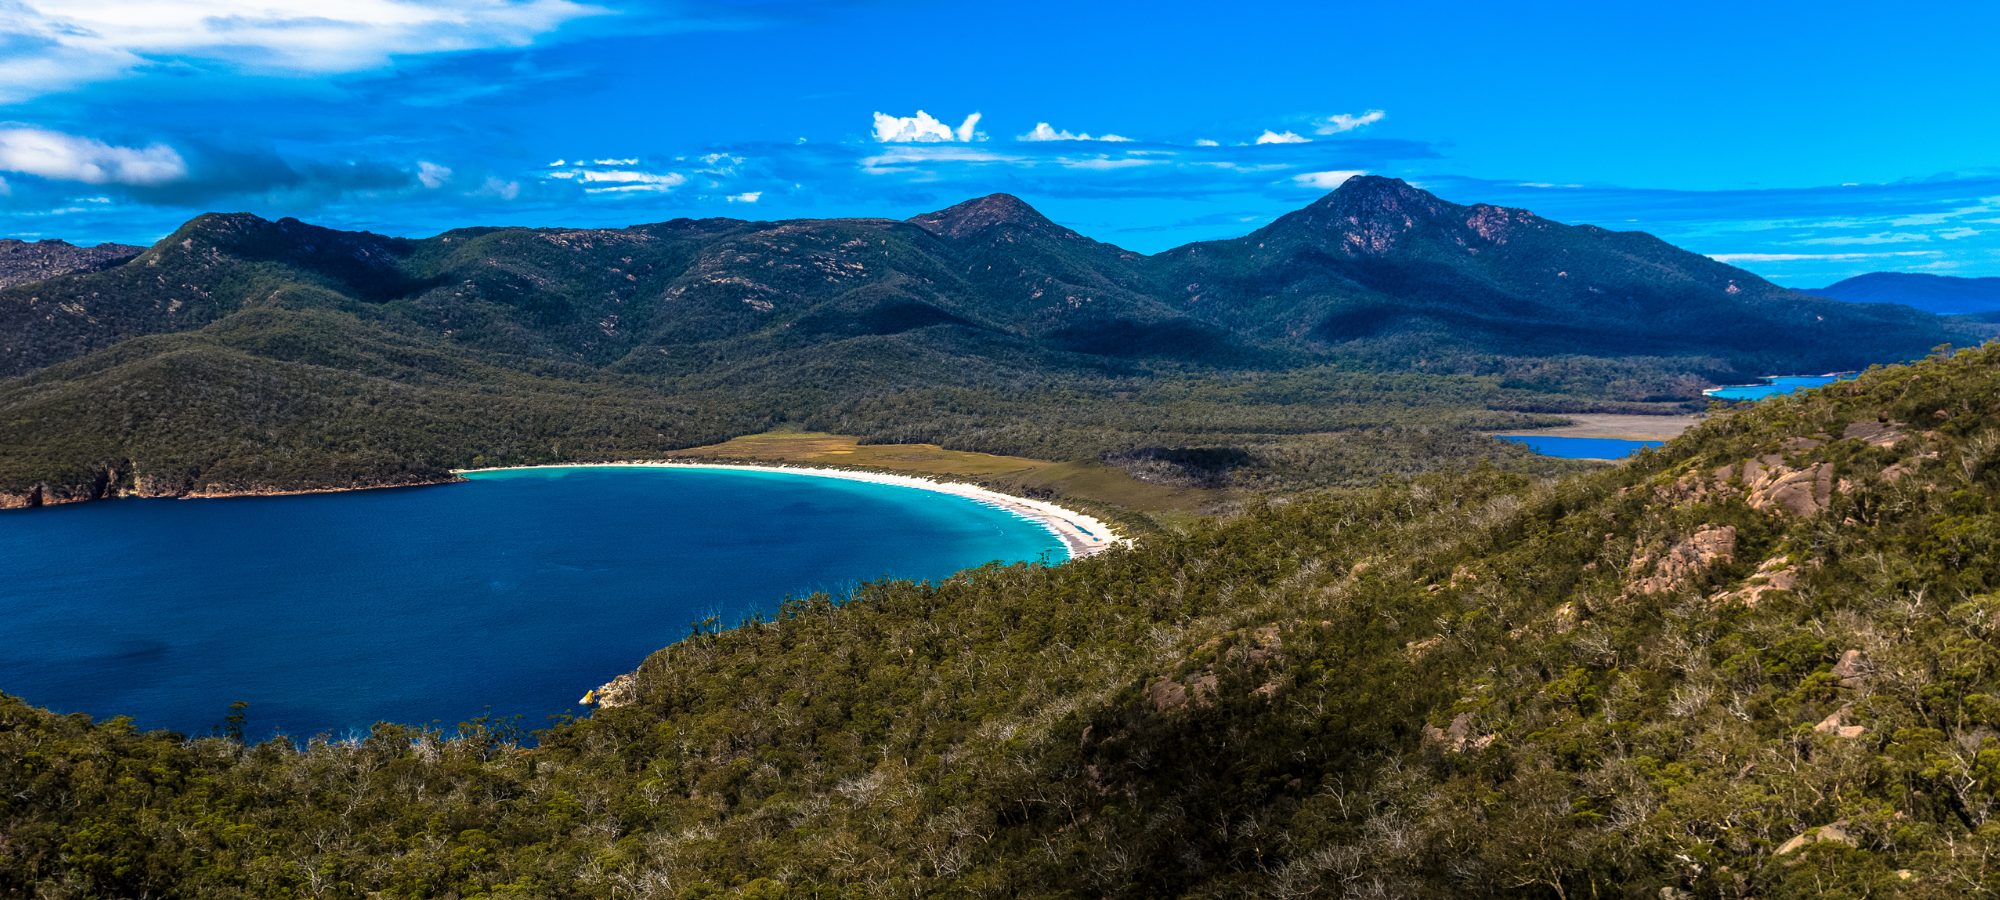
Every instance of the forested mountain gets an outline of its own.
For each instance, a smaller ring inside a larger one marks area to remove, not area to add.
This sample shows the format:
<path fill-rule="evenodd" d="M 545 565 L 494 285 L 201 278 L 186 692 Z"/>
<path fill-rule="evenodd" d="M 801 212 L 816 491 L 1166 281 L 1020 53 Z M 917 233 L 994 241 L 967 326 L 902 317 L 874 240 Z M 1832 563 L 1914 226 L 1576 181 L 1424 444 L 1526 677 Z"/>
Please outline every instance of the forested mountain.
<path fill-rule="evenodd" d="M 1899 304 L 1940 315 L 1982 314 L 2000 312 L 2000 277 L 1970 278 L 1923 273 L 1875 272 L 1849 278 L 1825 287 L 1804 291 L 1811 294 L 1852 303 L 1884 303 Z"/>
<path fill-rule="evenodd" d="M 1721 416 L 1630 464 L 1545 483 L 1489 472 L 1308 495 L 1061 567 L 987 567 L 932 585 L 877 583 L 843 604 L 812 597 L 736 630 L 700 633 L 652 657 L 588 718 L 556 725 L 528 749 L 504 723 L 469 723 L 457 737 L 387 725 L 353 742 L 188 738 L 0 704 L 0 894 L 49 896 L 1112 897 L 1359 896 L 1954 897 L 2000 890 L 2000 634 L 2000 346 L 1903 366 Z"/>
<path fill-rule="evenodd" d="M 1142 256 L 1082 237 L 1007 195 L 993 195 L 909 220 L 677 221 L 619 229 L 461 229 L 425 239 L 388 238 L 242 214 L 205 214 L 125 262 L 108 255 L 69 274 L 0 288 L 0 492 L 0 506 L 126 494 L 170 495 L 406 483 L 442 479 L 452 466 L 651 454 L 784 424 L 1053 459 L 1088 459 L 1155 448 L 1228 448 L 1268 470 L 1313 456 L 1343 461 L 1301 482 L 1354 481 L 1474 458 L 1507 459 L 1474 429 L 1527 425 L 1536 414 L 1578 409 L 1651 409 L 1696 402 L 1705 381 L 1908 359 L 1972 329 L 1906 310 L 1812 299 L 1642 235 L 1560 225 L 1519 210 L 1450 204 L 1400 181 L 1364 176 L 1248 237 Z M 1366 431 L 1385 451 L 1361 456 L 1334 446 Z"/>

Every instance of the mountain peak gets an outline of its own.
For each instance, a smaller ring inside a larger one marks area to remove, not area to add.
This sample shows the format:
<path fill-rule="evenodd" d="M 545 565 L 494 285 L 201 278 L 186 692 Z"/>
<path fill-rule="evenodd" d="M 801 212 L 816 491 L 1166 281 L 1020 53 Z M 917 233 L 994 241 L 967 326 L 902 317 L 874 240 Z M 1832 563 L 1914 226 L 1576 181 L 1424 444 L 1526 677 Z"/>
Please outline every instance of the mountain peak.
<path fill-rule="evenodd" d="M 995 193 L 957 204 L 942 210 L 909 218 L 910 223 L 940 236 L 959 238 L 995 225 L 1013 225 L 1034 228 L 1060 228 L 1018 197 L 1005 193 Z"/>

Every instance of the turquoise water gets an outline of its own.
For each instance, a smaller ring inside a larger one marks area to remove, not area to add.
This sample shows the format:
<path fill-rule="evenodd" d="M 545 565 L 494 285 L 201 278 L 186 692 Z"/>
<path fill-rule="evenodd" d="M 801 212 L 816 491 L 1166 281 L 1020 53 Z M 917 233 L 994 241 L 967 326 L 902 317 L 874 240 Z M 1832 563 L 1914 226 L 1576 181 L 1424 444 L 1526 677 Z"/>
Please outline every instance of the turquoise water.
<path fill-rule="evenodd" d="M 1554 457 L 1574 459 L 1619 459 L 1632 455 L 1645 448 L 1661 446 L 1662 441 L 1627 440 L 1544 435 L 1500 435 L 1501 439 L 1523 444 L 1538 454 Z"/>
<path fill-rule="evenodd" d="M 885 576 L 932 579 L 987 562 L 1065 558 L 1060 540 L 1034 523 L 969 499 L 917 489 L 790 474 L 647 468 L 571 468 L 480 473 L 466 484 L 292 497 L 209 500 L 125 500 L 0 514 L 0 552 L 9 568 L 0 588 L 0 690 L 61 712 L 132 716 L 139 725 L 206 734 L 222 722 L 231 700 L 248 700 L 246 734 L 343 735 L 382 720 L 447 727 L 488 712 L 539 727 L 553 714 L 573 713 L 583 692 L 637 665 L 650 652 L 688 635 L 691 623 L 713 615 L 730 625 L 748 613 L 773 611 L 782 598 Z"/>
<path fill-rule="evenodd" d="M 1762 383 L 1749 385 L 1734 385 L 1715 388 L 1704 391 L 1705 395 L 1714 399 L 1730 401 L 1755 401 L 1770 397 L 1822 386 L 1840 380 L 1853 379 L 1856 375 L 1849 373 L 1837 375 L 1805 376 L 1768 376 Z"/>

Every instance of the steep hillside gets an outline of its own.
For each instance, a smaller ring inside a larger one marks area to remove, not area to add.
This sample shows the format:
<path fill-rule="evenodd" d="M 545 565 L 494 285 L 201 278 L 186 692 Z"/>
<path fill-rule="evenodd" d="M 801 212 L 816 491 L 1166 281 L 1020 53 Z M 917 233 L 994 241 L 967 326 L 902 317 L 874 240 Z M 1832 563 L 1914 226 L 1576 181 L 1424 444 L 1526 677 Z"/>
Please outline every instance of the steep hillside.
<path fill-rule="evenodd" d="M 938 585 L 876 584 L 842 605 L 815 597 L 734 631 L 698 634 L 652 657 L 586 720 L 555 725 L 529 750 L 501 723 L 472 723 L 456 739 L 385 725 L 354 744 L 187 740 L 0 703 L 1 811 L 0 892 L 222 897 L 283 894 L 661 896 L 1957 896 L 1999 889 L 2000 658 L 1992 626 L 2000 606 L 2000 347 L 1865 376 L 1716 420 L 1629 465 L 1545 485 L 1489 474 L 1303 498 L 1071 565 L 979 569 Z"/>
<path fill-rule="evenodd" d="M 1243 238 L 1190 245 L 1163 254 L 1160 261 L 1189 311 L 1234 329 L 1343 347 L 1378 360 L 1440 354 L 1649 356 L 1694 358 L 1693 365 L 1749 371 L 1829 371 L 1906 358 L 1946 335 L 1934 318 L 1905 310 L 1830 303 L 1778 287 L 1750 273 L 1674 247 L 1647 234 L 1559 224 L 1522 209 L 1450 203 L 1397 179 L 1363 176 L 1351 179 L 1326 197 Z"/>
<path fill-rule="evenodd" d="M 1888 303 L 1904 305 L 1939 315 L 1958 315 L 2000 312 L 2000 277 L 1972 278 L 1945 276 L 1923 273 L 1877 272 L 1853 277 L 1806 293 L 1852 303 Z"/>

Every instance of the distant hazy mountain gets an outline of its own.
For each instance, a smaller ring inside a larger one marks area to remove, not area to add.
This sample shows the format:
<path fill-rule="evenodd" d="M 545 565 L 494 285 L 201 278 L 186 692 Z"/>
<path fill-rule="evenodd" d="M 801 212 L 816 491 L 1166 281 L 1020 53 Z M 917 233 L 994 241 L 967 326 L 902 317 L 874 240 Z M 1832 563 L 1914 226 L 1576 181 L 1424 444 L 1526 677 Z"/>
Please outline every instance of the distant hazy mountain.
<path fill-rule="evenodd" d="M 1941 315 L 1978 314 L 2000 312 L 2000 277 L 1969 278 L 1918 273 L 1876 272 L 1853 277 L 1822 288 L 1807 290 L 1810 294 L 1853 303 L 1894 303 Z"/>
<path fill-rule="evenodd" d="M 145 248 L 108 243 L 89 247 L 79 247 L 60 240 L 47 240 L 32 242 L 0 238 L 0 289 L 53 277 L 100 269 L 126 261 L 137 255 Z"/>

